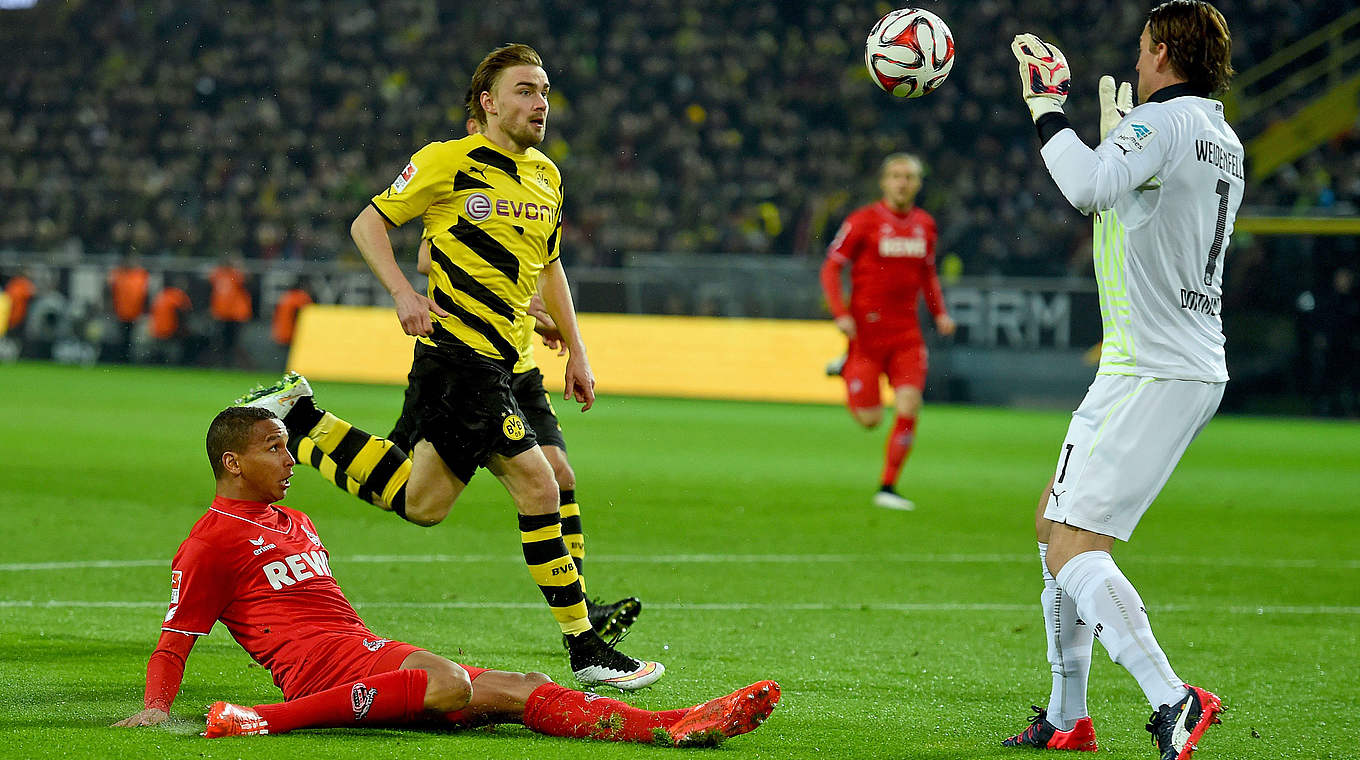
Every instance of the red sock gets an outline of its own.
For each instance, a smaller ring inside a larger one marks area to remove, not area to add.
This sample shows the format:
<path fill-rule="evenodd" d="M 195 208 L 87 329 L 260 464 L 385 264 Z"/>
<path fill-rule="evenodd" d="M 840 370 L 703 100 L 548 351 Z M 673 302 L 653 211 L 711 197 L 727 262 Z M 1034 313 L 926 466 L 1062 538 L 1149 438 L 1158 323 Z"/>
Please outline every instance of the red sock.
<path fill-rule="evenodd" d="M 911 450 L 914 440 L 914 431 L 917 417 L 907 417 L 897 416 L 895 420 L 887 444 L 884 469 L 882 473 L 881 484 L 891 486 L 895 484 L 902 468 Z"/>
<path fill-rule="evenodd" d="M 407 723 L 423 717 L 428 675 L 423 669 L 404 669 L 380 674 L 283 703 L 254 706 L 255 710 L 268 722 L 270 733 L 282 733 L 296 729 L 353 726 L 357 723 Z"/>
<path fill-rule="evenodd" d="M 554 683 L 547 683 L 535 689 L 526 702 L 522 722 L 527 728 L 546 735 L 597 739 L 611 741 L 653 742 L 657 731 L 664 731 L 671 721 L 664 721 L 662 714 L 633 707 L 617 700 L 567 689 Z"/>
<path fill-rule="evenodd" d="M 659 711 L 656 713 L 661 720 L 666 726 L 670 726 L 688 713 L 692 708 L 682 708 L 673 710 Z"/>

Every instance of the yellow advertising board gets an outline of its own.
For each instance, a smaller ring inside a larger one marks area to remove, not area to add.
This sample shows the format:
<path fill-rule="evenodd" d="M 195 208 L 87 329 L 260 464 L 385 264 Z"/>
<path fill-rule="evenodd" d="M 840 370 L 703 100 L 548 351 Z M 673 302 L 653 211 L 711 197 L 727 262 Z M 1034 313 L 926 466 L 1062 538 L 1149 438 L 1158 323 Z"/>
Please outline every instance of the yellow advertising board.
<path fill-rule="evenodd" d="M 600 394 L 801 402 L 839 403 L 845 398 L 842 380 L 825 376 L 825 363 L 844 352 L 845 340 L 830 321 L 779 320 L 603 314 L 581 314 L 579 318 Z M 309 305 L 301 312 L 288 363 L 289 368 L 316 380 L 403 384 L 410 365 L 413 339 L 403 334 L 392 308 Z M 565 360 L 539 344 L 535 356 L 549 389 L 561 389 Z"/>

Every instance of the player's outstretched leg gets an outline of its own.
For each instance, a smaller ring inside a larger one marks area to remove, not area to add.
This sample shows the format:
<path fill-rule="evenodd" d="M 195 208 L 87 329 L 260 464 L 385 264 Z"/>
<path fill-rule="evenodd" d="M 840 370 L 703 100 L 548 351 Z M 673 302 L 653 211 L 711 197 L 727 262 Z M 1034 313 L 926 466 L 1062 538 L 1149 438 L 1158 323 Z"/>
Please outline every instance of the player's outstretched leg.
<path fill-rule="evenodd" d="M 500 714 L 484 713 L 486 719 L 474 720 L 468 724 L 518 721 L 531 730 L 547 735 L 602 740 L 689 746 L 715 744 L 726 738 L 752 731 L 768 717 L 780 698 L 778 683 L 766 680 L 692 708 L 655 712 L 638 708 L 616 700 L 573 690 L 548 681 L 542 674 L 521 675 L 490 671 L 480 675 L 474 683 L 473 699 L 468 712 L 477 712 L 483 704 L 494 712 L 497 705 L 501 706 Z M 522 693 L 522 684 L 539 683 L 526 698 Z M 522 705 L 522 713 L 515 713 L 515 704 Z M 519 695 L 503 700 L 502 695 Z"/>
<path fill-rule="evenodd" d="M 1151 715 L 1147 728 L 1158 748 L 1161 760 L 1189 760 L 1196 749 L 1199 740 L 1210 726 L 1221 722 L 1219 715 L 1224 709 L 1219 697 L 1209 691 L 1186 684 L 1185 688 L 1190 692 L 1179 702 L 1174 705 L 1163 705 Z"/>
<path fill-rule="evenodd" d="M 1003 740 L 1003 746 L 1014 747 L 1027 747 L 1056 750 L 1071 750 L 1096 752 L 1098 748 L 1092 721 L 1088 716 L 1077 720 L 1071 730 L 1062 731 L 1047 720 L 1047 710 L 1036 705 L 1031 707 L 1035 713 L 1029 720 L 1029 725 L 1023 732 Z"/>
<path fill-rule="evenodd" d="M 766 680 L 751 685 L 693 708 L 668 728 L 669 737 L 679 746 L 714 746 L 727 738 L 753 731 L 767 719 L 780 699 L 780 687 L 775 681 Z"/>
<path fill-rule="evenodd" d="M 424 669 L 403 669 L 388 672 L 276 704 L 246 707 L 225 702 L 215 702 L 206 717 L 207 725 L 203 735 L 209 738 L 258 734 L 285 733 L 296 729 L 351 726 L 362 724 L 410 723 L 424 718 L 429 677 Z M 468 699 L 465 680 L 461 702 Z"/>
<path fill-rule="evenodd" d="M 305 377 L 289 371 L 274 385 L 257 387 L 236 400 L 237 405 L 269 409 L 285 423 L 290 436 L 289 447 L 298 461 L 315 468 L 340 488 L 371 503 L 405 516 L 405 487 L 411 471 L 411 461 L 403 450 L 388 440 L 365 432 L 315 406 L 312 391 Z"/>

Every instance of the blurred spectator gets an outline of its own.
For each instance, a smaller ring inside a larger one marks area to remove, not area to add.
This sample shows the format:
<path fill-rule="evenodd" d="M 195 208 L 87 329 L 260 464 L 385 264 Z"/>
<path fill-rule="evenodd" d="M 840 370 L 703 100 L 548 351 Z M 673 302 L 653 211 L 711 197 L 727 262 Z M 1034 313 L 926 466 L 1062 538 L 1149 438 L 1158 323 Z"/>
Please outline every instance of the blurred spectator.
<path fill-rule="evenodd" d="M 281 346 L 290 346 L 293 339 L 298 314 L 302 307 L 315 303 L 308 291 L 299 285 L 281 294 L 274 311 L 271 334 L 274 341 Z"/>
<path fill-rule="evenodd" d="M 191 358 L 186 355 L 187 323 L 185 317 L 193 307 L 182 277 L 177 277 L 171 284 L 163 288 L 154 298 L 150 311 L 150 324 L 149 333 L 152 340 L 151 360 L 162 363 L 173 364 L 185 363 Z"/>
<path fill-rule="evenodd" d="M 9 300 L 9 309 L 6 332 L 17 336 L 22 327 L 28 308 L 29 303 L 35 293 L 35 285 L 25 272 L 21 272 L 9 278 L 5 285 L 4 290 Z"/>
<path fill-rule="evenodd" d="M 239 341 L 242 324 L 250 320 L 252 313 L 252 299 L 246 287 L 246 273 L 242 270 L 240 258 L 233 257 L 212 269 L 208 277 L 211 286 L 210 311 L 213 318 L 218 324 L 217 361 L 225 366 L 248 367 L 253 366 L 252 360 L 240 347 Z"/>
<path fill-rule="evenodd" d="M 140 264 L 137 254 L 128 254 L 119 265 L 110 270 L 108 277 L 113 314 L 119 325 L 117 352 L 112 360 L 126 362 L 132 359 L 133 334 L 138 321 L 145 312 L 148 292 L 149 273 Z"/>
<path fill-rule="evenodd" d="M 1317 412 L 1333 416 L 1354 416 L 1360 413 L 1360 338 L 1360 296 L 1355 287 L 1355 273 L 1350 267 L 1342 266 L 1335 269 L 1329 284 L 1317 301 L 1318 340 L 1321 356 L 1321 370 Z"/>

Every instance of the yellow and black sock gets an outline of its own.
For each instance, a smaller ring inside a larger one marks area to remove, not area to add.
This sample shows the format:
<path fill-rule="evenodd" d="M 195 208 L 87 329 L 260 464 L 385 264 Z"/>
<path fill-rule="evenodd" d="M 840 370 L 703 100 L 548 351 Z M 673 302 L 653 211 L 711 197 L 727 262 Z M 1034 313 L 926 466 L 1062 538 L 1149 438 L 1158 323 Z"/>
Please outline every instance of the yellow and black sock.
<path fill-rule="evenodd" d="M 561 519 L 558 512 L 544 515 L 519 515 L 523 553 L 531 575 L 539 587 L 563 633 L 567 635 L 575 635 L 591 630 L 582 588 L 575 564 L 563 540 Z"/>
<path fill-rule="evenodd" d="M 580 514 L 580 508 L 576 501 L 574 489 L 560 491 L 560 509 L 562 537 L 568 551 L 575 563 L 583 594 L 586 588 L 583 565 L 585 554 L 585 545 Z"/>
<path fill-rule="evenodd" d="M 310 398 L 303 398 L 285 420 L 290 432 L 289 447 L 298 461 L 315 468 L 340 488 L 381 508 L 405 516 L 405 487 L 410 474 L 411 462 L 404 451 L 390 441 L 363 431 L 313 405 Z"/>

